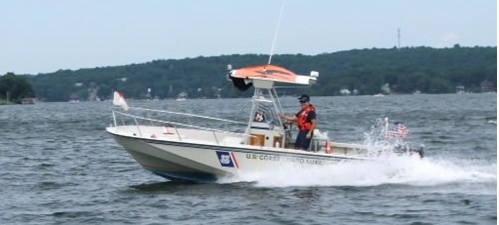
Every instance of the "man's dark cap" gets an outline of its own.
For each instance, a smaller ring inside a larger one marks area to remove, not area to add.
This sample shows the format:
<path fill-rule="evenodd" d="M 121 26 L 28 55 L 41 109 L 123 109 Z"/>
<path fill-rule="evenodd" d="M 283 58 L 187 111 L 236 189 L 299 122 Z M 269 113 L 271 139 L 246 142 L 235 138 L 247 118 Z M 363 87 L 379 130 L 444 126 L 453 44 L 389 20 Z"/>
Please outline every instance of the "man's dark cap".
<path fill-rule="evenodd" d="M 300 103 L 308 102 L 310 101 L 310 97 L 308 95 L 302 94 L 304 95 L 301 95 L 298 99 Z"/>

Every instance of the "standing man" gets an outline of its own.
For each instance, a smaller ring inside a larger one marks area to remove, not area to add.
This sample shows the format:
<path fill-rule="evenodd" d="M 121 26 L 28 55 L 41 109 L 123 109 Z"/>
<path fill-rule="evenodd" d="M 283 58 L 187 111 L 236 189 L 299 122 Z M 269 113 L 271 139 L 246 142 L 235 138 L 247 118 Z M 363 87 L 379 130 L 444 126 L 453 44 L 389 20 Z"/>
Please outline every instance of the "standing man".
<path fill-rule="evenodd" d="M 310 102 L 310 96 L 303 94 L 298 99 L 301 105 L 301 109 L 296 115 L 288 116 L 279 113 L 279 117 L 285 120 L 293 122 L 297 122 L 297 126 L 299 130 L 299 132 L 296 139 L 295 146 L 296 149 L 308 150 L 311 140 L 313 136 L 313 132 L 317 125 L 316 110 L 314 106 Z"/>

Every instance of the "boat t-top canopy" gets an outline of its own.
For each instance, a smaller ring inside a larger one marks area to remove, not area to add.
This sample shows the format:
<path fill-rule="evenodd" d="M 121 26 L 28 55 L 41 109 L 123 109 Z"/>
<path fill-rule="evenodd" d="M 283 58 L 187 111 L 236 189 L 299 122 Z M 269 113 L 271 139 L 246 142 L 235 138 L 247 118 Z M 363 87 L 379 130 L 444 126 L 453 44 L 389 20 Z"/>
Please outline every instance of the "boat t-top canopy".
<path fill-rule="evenodd" d="M 310 85 L 314 84 L 318 77 L 319 73 L 315 71 L 311 71 L 310 76 L 302 75 L 298 75 L 293 72 L 281 67 L 274 65 L 269 64 L 267 65 L 263 65 L 247 67 L 232 70 L 232 66 L 228 65 L 229 72 L 228 77 L 233 81 L 235 86 L 244 91 L 249 88 L 253 84 L 257 88 L 272 88 L 275 83 L 281 83 L 301 85 Z"/>

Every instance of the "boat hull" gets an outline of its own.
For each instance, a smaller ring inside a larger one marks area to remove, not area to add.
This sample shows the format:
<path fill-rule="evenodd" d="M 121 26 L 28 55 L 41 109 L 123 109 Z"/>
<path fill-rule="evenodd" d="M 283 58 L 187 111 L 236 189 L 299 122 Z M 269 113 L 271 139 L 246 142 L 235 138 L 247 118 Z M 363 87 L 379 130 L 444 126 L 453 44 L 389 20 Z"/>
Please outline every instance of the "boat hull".
<path fill-rule="evenodd" d="M 160 140 L 153 138 L 147 138 L 124 134 L 121 134 L 108 127 L 108 132 L 112 134 L 118 144 L 124 147 L 131 156 L 146 169 L 158 175 L 174 181 L 207 182 L 212 182 L 222 177 L 231 177 L 236 176 L 241 173 L 254 172 L 264 172 L 270 169 L 279 167 L 285 164 L 310 165 L 319 166 L 347 160 L 358 160 L 362 159 L 361 157 L 327 154 L 315 152 L 308 152 L 299 150 L 258 147 L 247 145 L 232 146 L 219 144 L 199 143 L 175 140 Z"/>

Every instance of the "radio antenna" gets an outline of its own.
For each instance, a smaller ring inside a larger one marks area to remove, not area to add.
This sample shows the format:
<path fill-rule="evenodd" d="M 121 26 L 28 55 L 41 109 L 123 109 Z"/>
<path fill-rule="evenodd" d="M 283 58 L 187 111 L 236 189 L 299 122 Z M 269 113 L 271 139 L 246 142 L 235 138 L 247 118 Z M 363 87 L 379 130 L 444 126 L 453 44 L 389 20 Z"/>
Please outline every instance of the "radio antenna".
<path fill-rule="evenodd" d="M 271 49 L 268 62 L 269 66 L 271 63 L 271 61 L 274 49 L 278 34 L 279 28 L 281 21 L 284 9 L 285 4 L 285 0 L 282 1 L 282 2 L 280 11 L 276 28 L 274 34 Z"/>
<path fill-rule="evenodd" d="M 401 39 L 401 29 L 399 28 L 397 29 L 398 43 L 397 48 L 400 49 L 401 45 L 400 47 Z"/>

